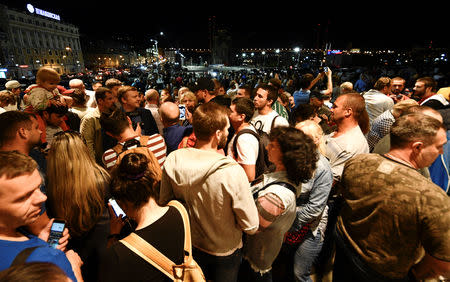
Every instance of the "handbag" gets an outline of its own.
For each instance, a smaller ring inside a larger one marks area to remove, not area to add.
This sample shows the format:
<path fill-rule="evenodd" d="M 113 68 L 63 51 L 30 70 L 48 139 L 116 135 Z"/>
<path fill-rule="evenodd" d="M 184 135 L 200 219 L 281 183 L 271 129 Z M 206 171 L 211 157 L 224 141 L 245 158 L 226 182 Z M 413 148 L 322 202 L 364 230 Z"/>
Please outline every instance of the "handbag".
<path fill-rule="evenodd" d="M 302 243 L 304 241 L 307 234 L 310 229 L 310 223 L 303 225 L 301 229 L 297 231 L 289 231 L 285 233 L 284 242 L 285 243 L 289 245 L 298 245 Z"/>
<path fill-rule="evenodd" d="M 184 262 L 178 266 L 154 247 L 134 232 L 120 241 L 120 242 L 156 268 L 162 272 L 174 281 L 202 282 L 206 281 L 205 277 L 202 270 L 192 257 L 192 249 L 189 219 L 187 212 L 182 204 L 177 201 L 173 200 L 168 203 L 168 205 L 177 208 L 183 219 L 185 235 L 184 250 Z"/>

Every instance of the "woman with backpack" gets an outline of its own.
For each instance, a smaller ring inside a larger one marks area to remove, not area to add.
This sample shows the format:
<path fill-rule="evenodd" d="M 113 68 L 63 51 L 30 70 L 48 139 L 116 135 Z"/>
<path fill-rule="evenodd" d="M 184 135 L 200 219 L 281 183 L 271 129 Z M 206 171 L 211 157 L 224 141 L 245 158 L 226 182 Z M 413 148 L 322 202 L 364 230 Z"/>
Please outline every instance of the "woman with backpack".
<path fill-rule="evenodd" d="M 244 246 L 244 254 L 245 262 L 242 274 L 247 281 L 272 281 L 272 264 L 275 260 L 282 246 L 284 236 L 291 226 L 296 216 L 296 196 L 300 193 L 301 185 L 312 177 L 318 157 L 313 140 L 302 132 L 292 127 L 281 126 L 273 128 L 269 136 L 270 142 L 267 147 L 269 161 L 275 165 L 275 171 L 264 174 L 260 182 L 251 186 L 258 210 L 260 223 L 259 230 L 256 234 L 247 236 Z"/>

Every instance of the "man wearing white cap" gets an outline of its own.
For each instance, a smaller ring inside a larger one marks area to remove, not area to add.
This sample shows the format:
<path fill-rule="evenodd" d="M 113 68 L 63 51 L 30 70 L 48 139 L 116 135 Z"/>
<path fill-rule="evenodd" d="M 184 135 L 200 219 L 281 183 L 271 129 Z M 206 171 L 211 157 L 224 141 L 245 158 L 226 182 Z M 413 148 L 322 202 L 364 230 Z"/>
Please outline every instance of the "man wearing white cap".
<path fill-rule="evenodd" d="M 21 94 L 22 92 L 22 88 L 21 90 L 22 85 L 16 80 L 11 80 L 7 82 L 6 82 L 5 86 L 6 90 L 8 90 L 12 92 L 17 98 L 17 102 L 15 106 L 10 106 L 14 108 L 10 110 L 21 110 L 24 108 L 23 97 Z"/>

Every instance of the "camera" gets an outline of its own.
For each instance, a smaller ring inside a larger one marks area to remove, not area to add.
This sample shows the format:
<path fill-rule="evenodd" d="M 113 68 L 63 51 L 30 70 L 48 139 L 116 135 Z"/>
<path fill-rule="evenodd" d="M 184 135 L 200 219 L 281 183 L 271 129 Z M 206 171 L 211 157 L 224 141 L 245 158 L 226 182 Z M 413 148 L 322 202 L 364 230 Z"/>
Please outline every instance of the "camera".
<path fill-rule="evenodd" d="M 324 66 L 326 67 L 319 67 L 319 71 L 320 73 L 324 72 L 328 72 L 328 67 Z"/>

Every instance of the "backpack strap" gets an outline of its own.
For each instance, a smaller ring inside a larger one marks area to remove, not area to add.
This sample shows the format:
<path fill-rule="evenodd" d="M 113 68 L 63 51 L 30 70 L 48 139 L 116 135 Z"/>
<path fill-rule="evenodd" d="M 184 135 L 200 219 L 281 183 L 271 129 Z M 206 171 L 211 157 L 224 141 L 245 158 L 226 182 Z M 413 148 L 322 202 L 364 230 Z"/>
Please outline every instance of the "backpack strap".
<path fill-rule="evenodd" d="M 144 136 L 140 136 L 140 142 L 141 146 L 146 147 L 147 147 L 147 144 L 150 136 L 142 135 Z"/>
<path fill-rule="evenodd" d="M 237 140 L 240 135 L 245 134 L 250 134 L 254 136 L 258 141 L 259 143 L 259 134 L 256 132 L 250 129 L 243 129 L 237 133 L 234 140 L 232 145 L 233 153 L 236 157 L 237 155 Z"/>
<path fill-rule="evenodd" d="M 275 124 L 275 122 L 276 118 L 280 116 L 280 115 L 277 114 L 273 119 L 271 125 L 271 130 L 274 128 Z"/>
<path fill-rule="evenodd" d="M 10 267 L 12 266 L 19 265 L 25 263 L 26 260 L 36 248 L 40 247 L 38 246 L 33 246 L 35 247 L 31 247 L 23 249 L 21 252 L 19 252 L 11 264 Z"/>
<path fill-rule="evenodd" d="M 139 146 L 146 147 L 149 139 L 149 136 L 140 136 L 140 140 L 139 141 L 134 138 L 129 140 L 125 141 L 123 145 L 119 143 L 118 143 L 112 148 L 116 153 L 118 155 L 124 152 L 130 148 L 128 147 L 135 146 Z"/>
<path fill-rule="evenodd" d="M 272 185 L 279 185 L 284 187 L 288 189 L 293 192 L 296 197 L 297 193 L 296 195 L 296 189 L 292 184 L 282 181 L 276 181 L 269 183 L 260 188 L 253 192 L 253 198 L 256 199 L 258 198 L 258 194 L 259 192 L 264 190 L 268 187 Z"/>

